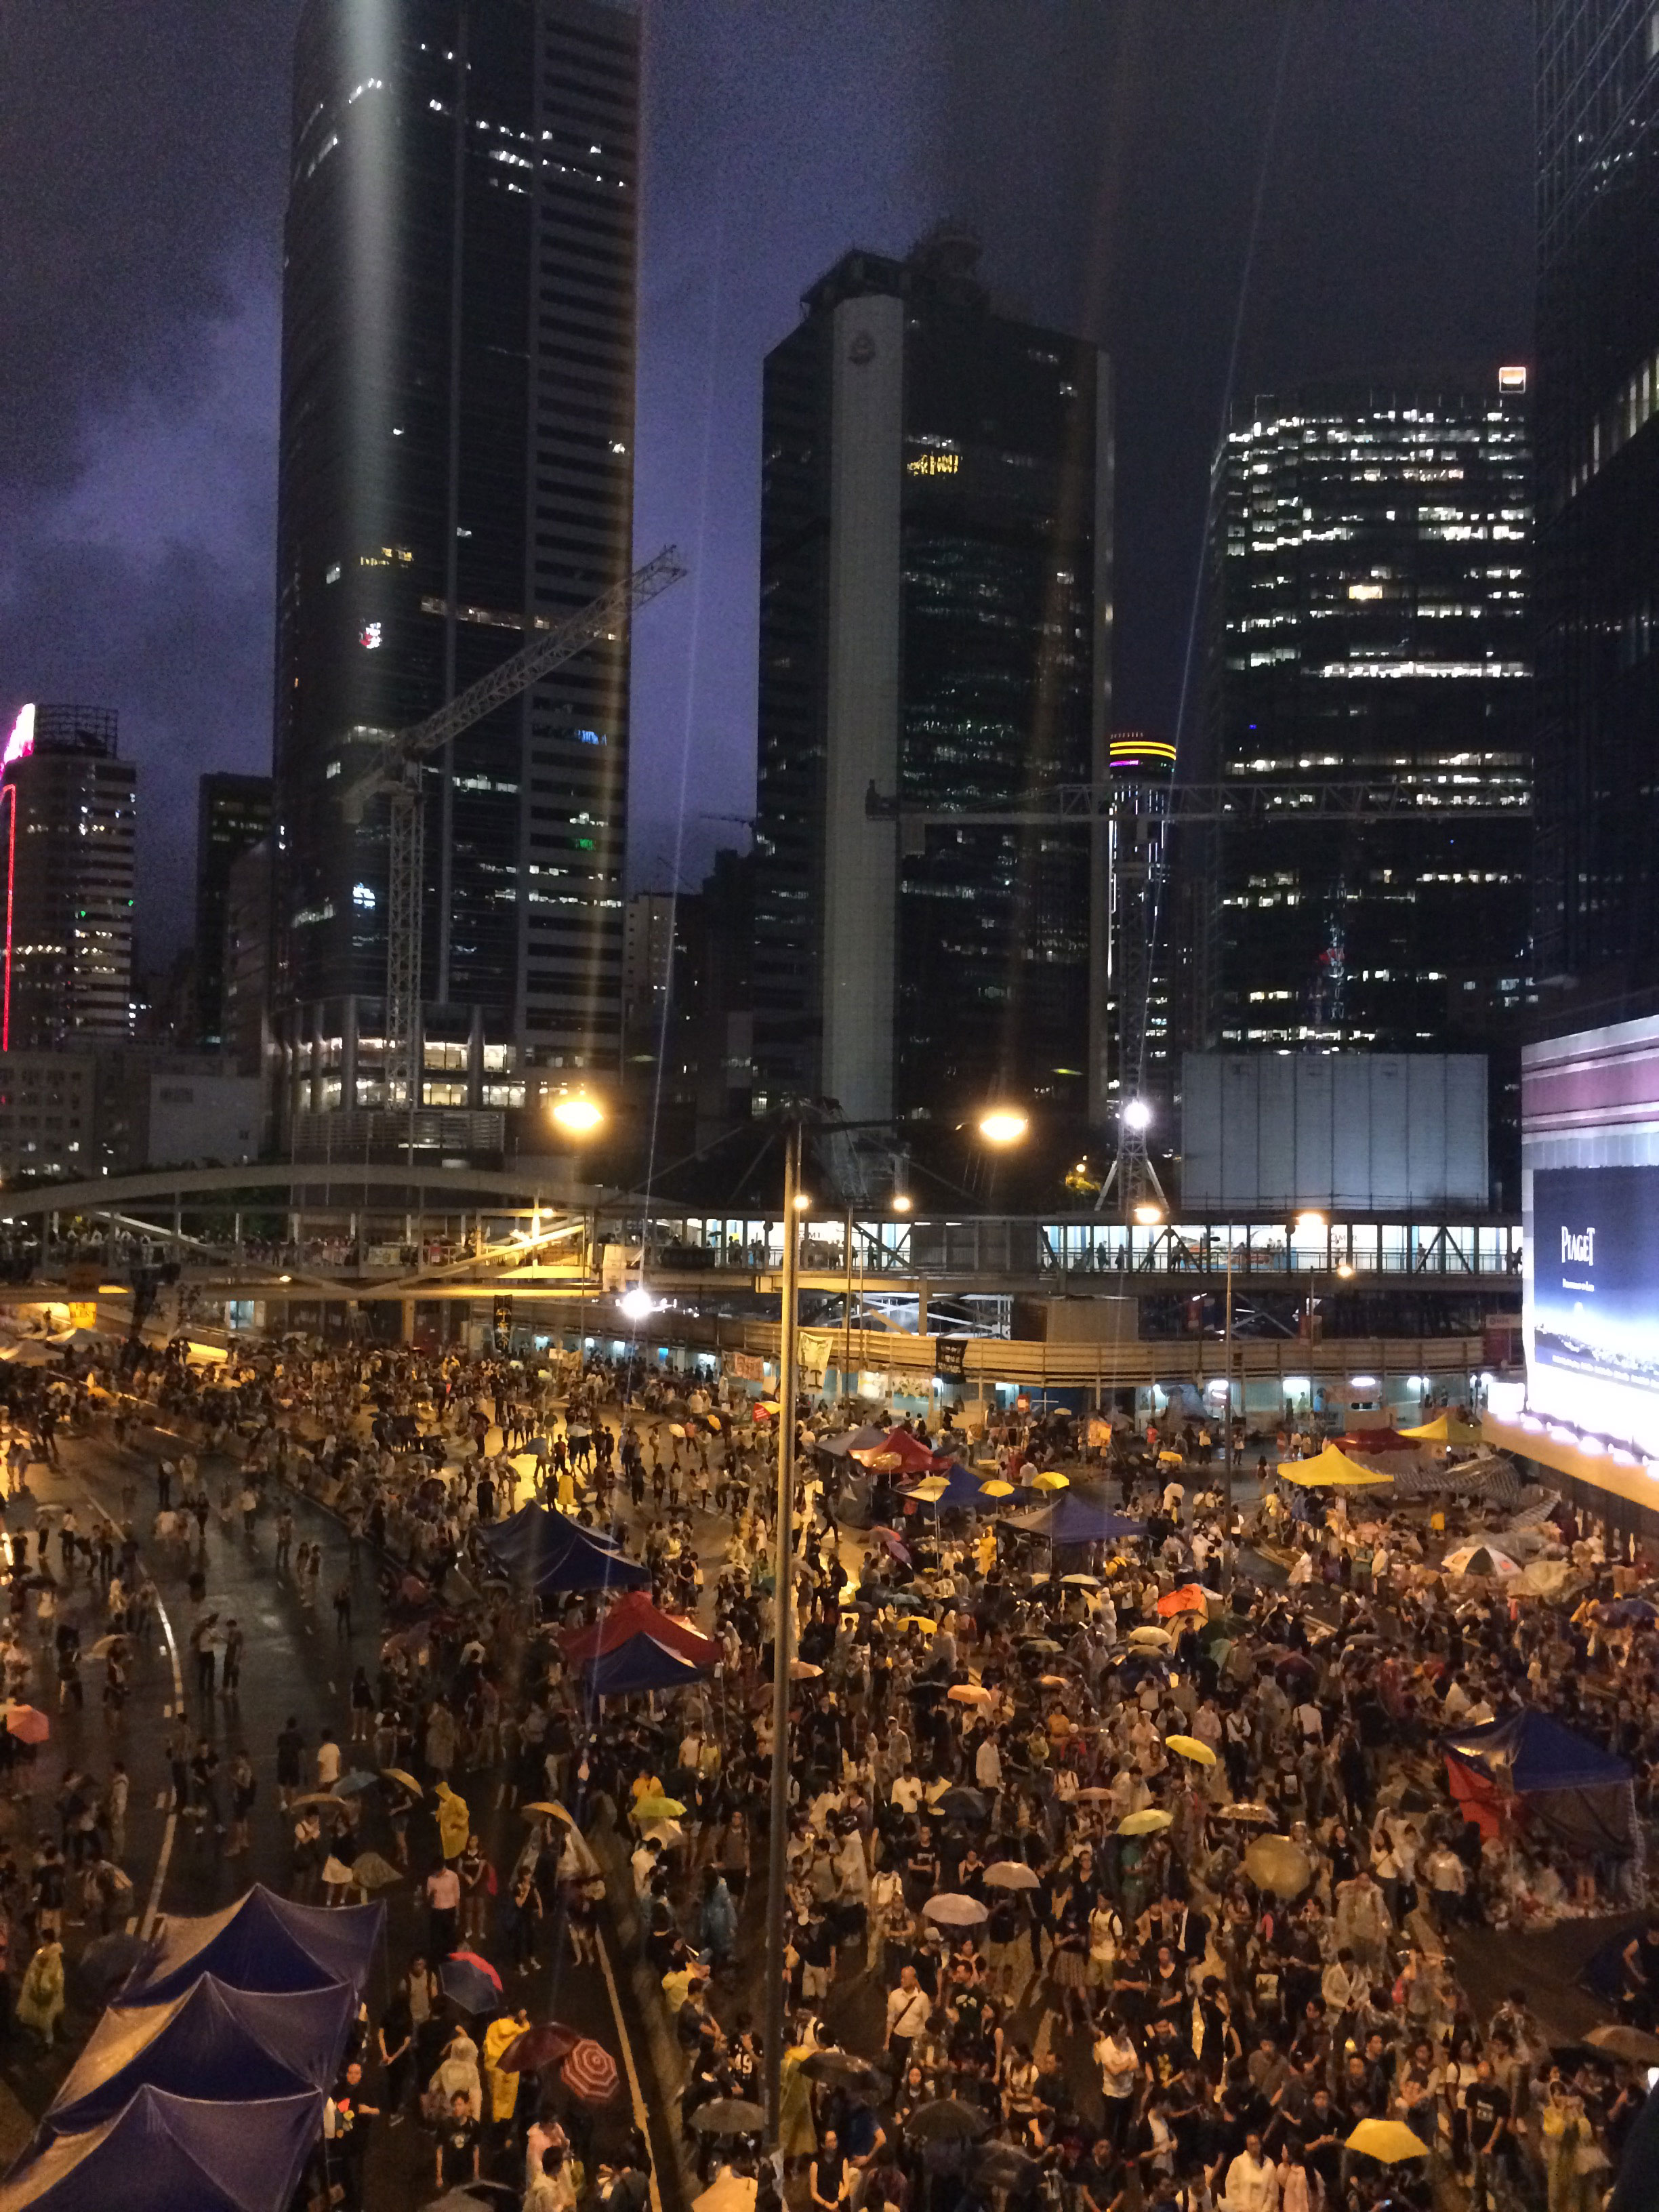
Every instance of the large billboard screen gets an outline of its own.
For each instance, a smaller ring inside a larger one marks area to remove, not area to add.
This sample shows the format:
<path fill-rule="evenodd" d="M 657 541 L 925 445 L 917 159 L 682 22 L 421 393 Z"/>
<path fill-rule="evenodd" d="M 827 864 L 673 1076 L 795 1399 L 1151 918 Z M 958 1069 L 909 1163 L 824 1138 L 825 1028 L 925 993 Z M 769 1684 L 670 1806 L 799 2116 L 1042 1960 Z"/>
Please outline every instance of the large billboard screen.
<path fill-rule="evenodd" d="M 1532 1409 L 1659 1455 L 1659 1165 L 1539 1168 L 1533 1176 L 1531 1320 L 1533 1339 L 1528 1400 Z"/>

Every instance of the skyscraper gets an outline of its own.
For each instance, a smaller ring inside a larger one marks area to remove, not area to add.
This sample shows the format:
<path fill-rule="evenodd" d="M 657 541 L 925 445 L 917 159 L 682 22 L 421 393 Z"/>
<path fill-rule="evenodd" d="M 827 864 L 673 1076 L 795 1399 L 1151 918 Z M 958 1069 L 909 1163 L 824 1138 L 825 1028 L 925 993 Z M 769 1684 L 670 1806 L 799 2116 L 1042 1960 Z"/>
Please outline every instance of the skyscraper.
<path fill-rule="evenodd" d="M 130 1036 L 132 1025 L 132 939 L 136 769 L 118 758 L 117 716 L 112 709 L 43 704 L 21 708 L 0 758 L 0 824 L 6 876 L 4 994 L 0 1005 L 0 1050 L 37 1051 Z"/>
<path fill-rule="evenodd" d="M 1199 963 L 1196 1036 L 1210 1044 L 1412 1051 L 1449 1048 L 1498 1005 L 1519 1006 L 1528 972 L 1531 532 L 1524 371 L 1495 368 L 1482 380 L 1320 386 L 1240 408 L 1218 456 L 1212 506 L 1206 772 L 1237 787 L 1245 805 L 1274 800 L 1271 817 L 1245 813 L 1210 843 L 1210 959 Z M 1398 811 L 1395 819 L 1354 820 L 1325 811 L 1320 787 L 1358 781 Z"/>
<path fill-rule="evenodd" d="M 1540 0 L 1537 8 L 1538 252 L 1536 422 L 1538 508 L 1537 944 L 1540 977 L 1613 989 L 1659 986 L 1659 773 L 1653 738 L 1659 721 L 1659 13 L 1650 0 Z"/>
<path fill-rule="evenodd" d="M 276 709 L 277 1007 L 288 1113 L 383 1106 L 386 823 L 376 809 L 350 828 L 336 799 L 387 732 L 415 723 L 544 628 L 625 578 L 631 556 L 638 46 L 637 16 L 617 0 L 306 0 L 298 30 L 285 269 Z M 628 717 L 626 635 L 596 645 L 453 741 L 427 769 L 422 1104 L 501 1109 L 522 1104 L 528 1066 L 613 1071 L 619 1059 Z"/>
<path fill-rule="evenodd" d="M 999 312 L 974 276 L 975 244 L 943 228 L 902 260 L 851 252 L 805 294 L 801 324 L 768 356 L 764 384 L 755 1024 L 757 1102 L 793 1091 L 834 1097 L 855 1117 L 960 1113 L 1004 1082 L 1080 1116 L 1104 1091 L 1091 952 L 1100 931 L 1097 834 L 1082 827 L 934 823 L 906 842 L 865 811 L 868 787 L 931 810 L 1003 800 L 1012 809 L 1050 787 L 1105 775 L 1109 712 L 1112 441 L 1109 363 L 1092 345 Z"/>
<path fill-rule="evenodd" d="M 201 777 L 198 786 L 198 805 L 194 974 L 198 1042 L 206 1049 L 216 1048 L 223 1042 L 226 935 L 231 872 L 238 858 L 267 836 L 272 819 L 273 791 L 270 778 L 216 772 Z"/>

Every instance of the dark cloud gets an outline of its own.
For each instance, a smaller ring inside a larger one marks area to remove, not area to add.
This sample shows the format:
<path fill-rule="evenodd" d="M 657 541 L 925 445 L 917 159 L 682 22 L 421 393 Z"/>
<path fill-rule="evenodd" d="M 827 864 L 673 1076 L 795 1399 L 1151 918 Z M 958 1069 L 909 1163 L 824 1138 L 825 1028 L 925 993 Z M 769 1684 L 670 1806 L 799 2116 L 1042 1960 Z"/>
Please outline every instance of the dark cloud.
<path fill-rule="evenodd" d="M 760 367 L 811 279 L 850 244 L 899 251 L 942 211 L 976 225 L 994 282 L 1024 307 L 1108 343 L 1120 368 L 1120 702 L 1124 714 L 1167 724 L 1174 711 L 1206 491 L 1288 0 L 648 0 L 638 509 L 641 550 L 673 537 L 693 558 L 693 580 L 647 613 L 636 646 L 635 876 L 692 875 L 752 799 Z M 0 713 L 24 696 L 79 696 L 116 706 L 143 774 L 143 924 L 151 944 L 181 932 L 193 776 L 205 766 L 264 767 L 269 755 L 277 289 L 294 0 L 159 0 L 89 12 L 69 0 L 1 0 L 0 205 L 5 206 L 7 344 L 0 351 Z M 1296 0 L 1237 356 L 1240 391 L 1325 370 L 1524 351 L 1530 323 L 1530 12 L 1513 0 Z"/>

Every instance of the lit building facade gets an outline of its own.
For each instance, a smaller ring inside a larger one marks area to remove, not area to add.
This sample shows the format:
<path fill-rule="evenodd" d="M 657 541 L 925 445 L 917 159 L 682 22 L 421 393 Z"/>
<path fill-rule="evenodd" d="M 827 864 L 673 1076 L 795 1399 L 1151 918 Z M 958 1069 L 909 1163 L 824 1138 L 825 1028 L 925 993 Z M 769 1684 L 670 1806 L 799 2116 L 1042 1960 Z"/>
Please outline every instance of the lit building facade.
<path fill-rule="evenodd" d="M 337 800 L 387 732 L 413 725 L 546 628 L 624 580 L 631 565 L 639 24 L 629 5 L 575 0 L 307 0 L 298 30 L 285 269 L 277 614 L 275 997 L 286 1113 L 382 1109 L 386 825 L 383 804 L 349 826 Z M 626 631 L 621 629 L 453 740 L 426 770 L 422 1105 L 492 1110 L 521 1106 L 531 1066 L 615 1072 L 620 1059 L 628 697 Z"/>
<path fill-rule="evenodd" d="M 1576 981 L 1593 996 L 1659 985 L 1659 289 L 1652 276 L 1659 253 L 1659 17 L 1650 0 L 1540 0 L 1537 8 L 1538 246 L 1536 423 L 1538 517 L 1537 937 L 1539 975 L 1549 982 Z"/>
<path fill-rule="evenodd" d="M 1237 788 L 1242 812 L 1218 832 L 1182 834 L 1196 866 L 1193 1035 L 1205 1045 L 1407 1052 L 1453 1048 L 1524 1002 L 1529 988 L 1531 517 L 1525 371 L 1494 368 L 1484 382 L 1324 386 L 1257 401 L 1238 410 L 1218 457 L 1212 500 L 1205 774 Z M 1347 819 L 1321 797 L 1323 786 L 1364 784 L 1393 818 Z"/>
<path fill-rule="evenodd" d="M 1098 834 L 1085 828 L 936 822 L 907 839 L 866 814 L 868 789 L 941 812 L 1001 801 L 1013 810 L 1052 786 L 1103 777 L 1109 718 L 1112 447 L 1109 363 L 1092 345 L 998 313 L 975 277 L 973 242 L 941 232 L 902 260 L 850 252 L 805 294 L 801 324 L 769 355 L 765 374 L 753 1043 L 757 1106 L 792 1093 L 832 1097 L 855 1117 L 953 1113 L 1011 1080 L 1025 1094 L 1080 1117 L 1104 1086 L 1095 956 L 1103 938 Z"/>
<path fill-rule="evenodd" d="M 0 989 L 0 1050 L 31 1053 L 131 1035 L 136 769 L 118 757 L 117 715 L 112 709 L 43 704 L 21 708 L 0 757 L 0 830 L 6 876 L 6 919 L 3 983 Z"/>

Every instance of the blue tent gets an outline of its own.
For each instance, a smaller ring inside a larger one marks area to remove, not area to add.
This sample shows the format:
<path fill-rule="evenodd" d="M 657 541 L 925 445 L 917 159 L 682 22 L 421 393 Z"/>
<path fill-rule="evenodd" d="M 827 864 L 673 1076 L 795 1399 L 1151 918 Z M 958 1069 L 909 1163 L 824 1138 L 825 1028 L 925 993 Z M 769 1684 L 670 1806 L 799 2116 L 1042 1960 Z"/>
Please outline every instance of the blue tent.
<path fill-rule="evenodd" d="M 586 1680 L 592 1694 L 602 1697 L 678 1688 L 703 1679 L 708 1669 L 694 1664 L 646 1632 L 639 1632 L 592 1660 L 586 1671 Z"/>
<path fill-rule="evenodd" d="M 1145 1523 L 1111 1508 L 1100 1499 L 1092 1499 L 1074 1492 L 1064 1495 L 1046 1517 L 1047 1532 L 1056 1545 L 1094 1543 L 1145 1534 Z"/>
<path fill-rule="evenodd" d="M 556 1553 L 575 1535 L 614 1549 L 614 1540 L 605 1530 L 585 1528 L 558 1510 L 532 1501 L 502 1522 L 477 1527 L 476 1533 L 480 1546 L 506 1570 L 533 1576 L 539 1563 Z"/>
<path fill-rule="evenodd" d="M 538 1560 L 526 1573 L 532 1588 L 538 1595 L 590 1590 L 649 1589 L 651 1581 L 650 1571 L 594 1540 L 590 1532 L 568 1523 L 573 1533 L 559 1548 Z"/>
<path fill-rule="evenodd" d="M 170 2003 L 107 2009 L 44 2118 L 40 2140 L 94 2129 L 115 2116 L 142 2085 L 196 2099 L 231 2102 L 289 2097 L 309 2089 L 326 2092 L 335 2078 L 356 2002 L 353 1990 L 343 1984 L 299 1992 L 258 1993 L 237 1990 L 205 1973 Z"/>
<path fill-rule="evenodd" d="M 233 1905 L 214 1915 L 167 1919 L 151 1961 L 138 1969 L 112 2002 L 122 2007 L 155 2004 L 181 1994 L 203 1974 L 210 1973 L 238 1990 L 271 1993 L 319 1989 L 342 1982 L 361 1993 L 382 1932 L 386 1910 L 383 1905 L 326 1909 L 295 1905 L 257 1885 Z"/>
<path fill-rule="evenodd" d="M 1448 1753 L 1465 1764 L 1503 1778 L 1516 1795 L 1617 1787 L 1632 1779 L 1630 1765 L 1540 1712 L 1528 1708 L 1509 1717 L 1450 1734 L 1447 1740 Z"/>
<path fill-rule="evenodd" d="M 0 2185 L 0 2212 L 284 2212 L 320 2129 L 324 2099 L 319 2091 L 233 2106 L 183 2098 L 146 2086 L 139 2088 L 116 2118 L 89 2131 L 58 2136 Z"/>
<path fill-rule="evenodd" d="M 945 1472 L 945 1488 L 934 1502 L 939 1510 L 966 1510 L 976 1512 L 987 1512 L 994 1502 L 984 1498 L 980 1479 L 959 1462 L 952 1462 Z M 939 1480 L 937 1476 L 927 1480 Z"/>

